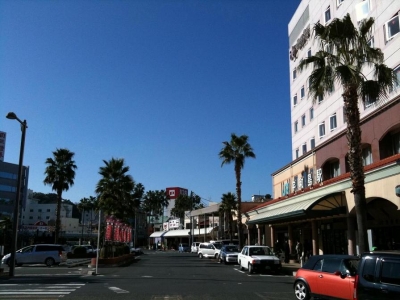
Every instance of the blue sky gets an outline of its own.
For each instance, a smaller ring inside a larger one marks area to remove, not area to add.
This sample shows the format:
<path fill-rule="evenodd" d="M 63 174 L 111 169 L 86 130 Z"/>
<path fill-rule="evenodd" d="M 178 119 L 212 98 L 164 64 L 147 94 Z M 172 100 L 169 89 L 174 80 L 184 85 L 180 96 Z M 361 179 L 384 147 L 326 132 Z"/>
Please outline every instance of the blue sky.
<path fill-rule="evenodd" d="M 5 162 L 18 163 L 21 132 L 17 122 L 4 118 L 9 111 L 15 112 L 21 120 L 26 119 L 28 124 L 25 149 L 24 164 L 30 167 L 29 188 L 36 192 L 51 193 L 51 187 L 43 185 L 45 161 L 58 148 L 67 148 L 75 153 L 76 171 L 75 183 L 62 197 L 77 203 L 83 197 L 95 196 L 94 188 L 100 178 L 98 172 L 105 159 L 124 158 L 135 181 L 143 184 L 147 190 L 178 186 L 200 195 L 206 201 L 219 202 L 223 193 L 236 192 L 233 165 L 222 166 L 218 154 L 232 133 L 247 135 L 257 157 L 246 161 L 242 174 L 242 200 L 250 200 L 253 194 L 272 194 L 271 174 L 291 161 L 290 111 L 288 45 L 288 24 L 299 3 L 299 0 L 163 1 L 35 1 L 1 0 L 0 6 L 0 130 L 7 133 Z"/>

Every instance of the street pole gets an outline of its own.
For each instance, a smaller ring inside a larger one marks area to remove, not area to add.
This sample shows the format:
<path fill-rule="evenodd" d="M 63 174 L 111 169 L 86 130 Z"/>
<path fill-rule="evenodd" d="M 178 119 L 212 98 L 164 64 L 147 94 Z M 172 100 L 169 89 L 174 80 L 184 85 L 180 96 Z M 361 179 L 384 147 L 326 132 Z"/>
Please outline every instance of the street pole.
<path fill-rule="evenodd" d="M 15 266 L 15 259 L 17 247 L 18 231 L 19 208 L 20 204 L 21 192 L 22 174 L 23 170 L 23 161 L 25 141 L 25 137 L 27 125 L 26 119 L 22 122 L 12 111 L 5 116 L 9 119 L 16 119 L 21 125 L 21 132 L 22 130 L 21 141 L 20 152 L 17 185 L 16 198 L 14 203 L 13 222 L 13 230 L 11 247 L 9 269 L 9 276 L 12 277 L 14 276 Z"/>
<path fill-rule="evenodd" d="M 100 233 L 101 225 L 100 227 L 101 217 L 101 210 L 99 210 L 98 228 L 98 230 L 97 244 L 96 263 L 95 273 L 97 276 L 98 272 L 98 263 L 100 252 Z"/>

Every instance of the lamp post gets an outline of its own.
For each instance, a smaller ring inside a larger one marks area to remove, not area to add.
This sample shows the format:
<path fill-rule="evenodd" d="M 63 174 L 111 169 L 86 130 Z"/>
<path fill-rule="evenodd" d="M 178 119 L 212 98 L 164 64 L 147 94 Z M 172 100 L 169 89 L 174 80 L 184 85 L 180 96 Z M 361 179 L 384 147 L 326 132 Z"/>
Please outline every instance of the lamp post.
<path fill-rule="evenodd" d="M 17 248 L 18 228 L 19 208 L 20 204 L 21 192 L 22 174 L 25 139 L 26 128 L 28 127 L 26 120 L 22 121 L 17 117 L 15 113 L 9 112 L 5 118 L 16 120 L 21 124 L 21 129 L 22 133 L 20 150 L 19 165 L 17 184 L 16 198 L 14 203 L 13 222 L 13 228 L 11 248 L 10 256 L 9 271 L 9 276 L 12 277 L 14 276 L 15 264 L 15 257 Z"/>

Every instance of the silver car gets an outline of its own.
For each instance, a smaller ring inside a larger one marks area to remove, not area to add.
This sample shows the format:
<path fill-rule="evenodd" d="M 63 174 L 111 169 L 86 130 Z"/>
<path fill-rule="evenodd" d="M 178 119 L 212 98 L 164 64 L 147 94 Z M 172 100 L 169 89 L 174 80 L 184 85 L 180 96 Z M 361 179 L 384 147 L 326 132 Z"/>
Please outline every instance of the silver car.
<path fill-rule="evenodd" d="M 52 244 L 38 244 L 25 247 L 16 251 L 15 264 L 16 266 L 20 266 L 24 264 L 44 264 L 48 266 L 57 265 L 67 260 L 67 256 L 65 251 L 62 245 Z M 4 256 L 1 263 L 9 266 L 11 262 L 10 259 L 11 254 L 9 253 Z"/>
<path fill-rule="evenodd" d="M 220 250 L 222 246 L 222 244 L 214 243 L 200 243 L 198 253 L 199 258 L 204 258 L 202 257 L 211 258 L 217 258 Z"/>

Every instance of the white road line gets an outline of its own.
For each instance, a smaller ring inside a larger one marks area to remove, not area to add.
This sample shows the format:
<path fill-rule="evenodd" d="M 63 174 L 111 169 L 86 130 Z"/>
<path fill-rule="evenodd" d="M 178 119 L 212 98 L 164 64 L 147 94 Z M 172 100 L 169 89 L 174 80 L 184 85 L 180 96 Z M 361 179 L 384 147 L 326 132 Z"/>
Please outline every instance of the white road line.
<path fill-rule="evenodd" d="M 116 293 L 129 293 L 129 291 L 124 290 L 117 287 L 108 287 L 109 289 Z"/>

